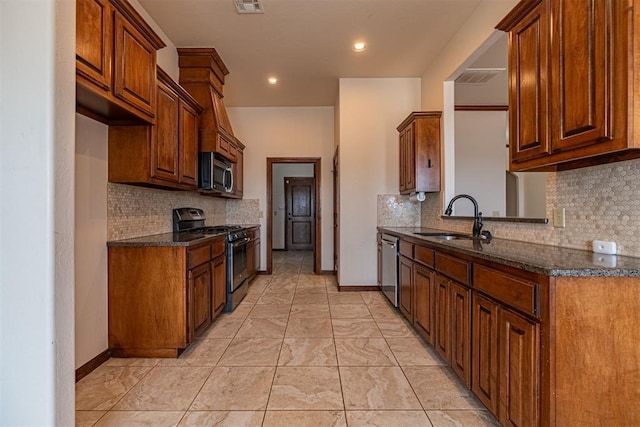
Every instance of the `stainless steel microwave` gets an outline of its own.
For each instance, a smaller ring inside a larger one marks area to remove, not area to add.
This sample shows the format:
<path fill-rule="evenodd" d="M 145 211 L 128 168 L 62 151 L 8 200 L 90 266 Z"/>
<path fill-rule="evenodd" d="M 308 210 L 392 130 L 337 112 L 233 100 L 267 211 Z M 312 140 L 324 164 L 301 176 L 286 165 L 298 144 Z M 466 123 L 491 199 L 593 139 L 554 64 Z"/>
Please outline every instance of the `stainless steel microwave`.
<path fill-rule="evenodd" d="M 199 155 L 199 172 L 198 187 L 199 191 L 208 192 L 233 192 L 233 177 L 231 164 L 221 157 L 212 152 L 201 152 Z"/>

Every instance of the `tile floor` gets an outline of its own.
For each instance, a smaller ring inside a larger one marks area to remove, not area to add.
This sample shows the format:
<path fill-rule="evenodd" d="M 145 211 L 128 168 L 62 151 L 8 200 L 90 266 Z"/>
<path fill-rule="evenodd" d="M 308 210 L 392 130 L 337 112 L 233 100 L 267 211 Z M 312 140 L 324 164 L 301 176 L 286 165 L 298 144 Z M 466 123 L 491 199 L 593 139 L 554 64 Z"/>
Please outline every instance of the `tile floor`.
<path fill-rule="evenodd" d="M 378 292 L 338 292 L 333 276 L 312 276 L 312 254 L 303 252 L 274 252 L 274 275 L 259 276 L 252 282 L 248 295 L 233 313 L 221 315 L 179 359 L 111 359 L 76 384 L 76 425 L 81 426 L 314 426 L 492 426 L 498 423 L 469 392 L 457 382 L 438 357 Z"/>

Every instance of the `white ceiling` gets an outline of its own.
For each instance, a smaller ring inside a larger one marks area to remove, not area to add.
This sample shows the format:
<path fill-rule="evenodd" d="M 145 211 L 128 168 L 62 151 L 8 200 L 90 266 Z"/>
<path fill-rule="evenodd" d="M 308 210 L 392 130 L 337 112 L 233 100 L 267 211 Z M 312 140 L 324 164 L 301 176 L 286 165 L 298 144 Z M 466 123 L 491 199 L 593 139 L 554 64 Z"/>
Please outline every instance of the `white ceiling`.
<path fill-rule="evenodd" d="M 225 84 L 225 103 L 230 106 L 335 106 L 339 78 L 418 77 L 423 75 L 429 64 L 470 16 L 481 0 L 263 0 L 265 14 L 247 15 L 237 14 L 233 0 L 138 0 L 174 43 L 178 47 L 215 47 L 230 71 Z M 363 38 L 369 45 L 365 52 L 357 54 L 351 50 L 352 42 Z M 268 85 L 266 79 L 272 75 L 277 76 L 280 82 L 275 86 Z"/>

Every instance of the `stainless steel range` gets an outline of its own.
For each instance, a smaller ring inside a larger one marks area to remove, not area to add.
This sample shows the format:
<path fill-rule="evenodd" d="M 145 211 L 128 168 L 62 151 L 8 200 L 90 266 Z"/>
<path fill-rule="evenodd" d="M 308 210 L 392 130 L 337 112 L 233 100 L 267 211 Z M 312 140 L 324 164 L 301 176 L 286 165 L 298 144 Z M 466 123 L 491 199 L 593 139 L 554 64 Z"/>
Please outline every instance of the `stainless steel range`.
<path fill-rule="evenodd" d="M 247 244 L 249 241 L 247 231 L 238 225 L 230 225 L 204 226 L 206 218 L 203 210 L 195 208 L 179 208 L 173 210 L 173 231 L 180 233 L 192 233 L 215 234 L 226 233 L 227 246 L 226 250 L 227 262 L 226 286 L 227 292 L 226 305 L 224 311 L 229 312 L 233 310 L 247 294 L 248 284 L 246 280 L 248 276 L 247 263 Z"/>

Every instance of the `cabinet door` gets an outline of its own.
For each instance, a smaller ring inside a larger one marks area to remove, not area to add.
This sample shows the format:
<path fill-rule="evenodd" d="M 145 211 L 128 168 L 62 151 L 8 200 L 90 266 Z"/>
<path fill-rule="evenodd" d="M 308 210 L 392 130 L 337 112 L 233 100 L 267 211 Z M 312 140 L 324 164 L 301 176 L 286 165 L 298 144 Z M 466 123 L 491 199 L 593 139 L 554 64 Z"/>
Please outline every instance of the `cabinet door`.
<path fill-rule="evenodd" d="M 435 346 L 436 350 L 445 361 L 450 361 L 450 305 L 449 280 L 438 274 L 436 274 L 436 291 L 435 295 L 436 299 L 435 312 L 436 329 L 435 340 Z"/>
<path fill-rule="evenodd" d="M 493 414 L 498 414 L 498 306 L 493 302 L 473 292 L 472 319 L 472 391 Z"/>
<path fill-rule="evenodd" d="M 408 320 L 412 321 L 413 309 L 413 263 L 410 259 L 400 256 L 399 259 L 399 308 Z"/>
<path fill-rule="evenodd" d="M 77 73 L 105 91 L 110 91 L 112 82 L 112 64 L 113 12 L 108 0 L 77 0 L 76 5 L 76 67 Z"/>
<path fill-rule="evenodd" d="M 151 159 L 151 173 L 152 177 L 178 183 L 178 162 L 179 158 L 178 141 L 179 119 L 179 99 L 176 93 L 163 83 L 158 82 L 157 101 L 157 113 L 158 123 L 153 128 Z"/>
<path fill-rule="evenodd" d="M 198 166 L 198 116 L 195 110 L 184 103 L 180 101 L 179 106 L 179 139 L 178 143 L 180 155 L 179 182 L 197 188 Z"/>
<path fill-rule="evenodd" d="M 382 290 L 382 248 L 381 244 L 377 244 L 377 284 L 379 289 Z"/>
<path fill-rule="evenodd" d="M 406 157 L 405 182 L 406 187 L 405 190 L 408 193 L 415 191 L 416 187 L 416 175 L 415 136 L 415 123 L 412 123 L 405 131 L 406 135 L 405 140 L 406 147 L 405 152 Z"/>
<path fill-rule="evenodd" d="M 212 277 L 212 264 L 208 262 L 189 271 L 189 307 L 188 311 L 189 315 L 189 341 L 191 341 L 196 337 L 210 324 L 211 318 L 211 299 Z"/>
<path fill-rule="evenodd" d="M 552 143 L 554 151 L 568 150 L 582 146 L 610 140 L 612 136 L 611 128 L 612 102 L 612 58 L 609 54 L 612 50 L 609 32 L 613 31 L 610 20 L 612 15 L 611 2 L 599 0 L 583 0 L 579 1 L 551 1 L 552 26 L 554 30 L 550 64 L 551 95 L 553 100 L 551 104 L 551 115 Z"/>
<path fill-rule="evenodd" d="M 238 149 L 236 157 L 237 157 L 237 162 L 232 165 L 233 169 L 234 177 L 234 193 L 238 198 L 242 198 L 243 194 L 243 168 L 244 164 L 243 153 L 243 149 Z"/>
<path fill-rule="evenodd" d="M 451 280 L 450 285 L 451 312 L 450 335 L 451 333 L 450 346 L 450 365 L 465 385 L 470 388 L 471 380 L 470 375 L 471 371 L 470 356 L 471 339 L 470 330 L 471 300 L 469 289 Z"/>
<path fill-rule="evenodd" d="M 510 31 L 509 74 L 509 85 L 510 145 L 511 163 L 540 157 L 550 154 L 548 123 L 548 102 L 547 65 L 548 43 L 547 2 L 542 0 L 533 10 Z"/>
<path fill-rule="evenodd" d="M 408 167 L 407 163 L 407 159 L 406 152 L 407 154 L 406 133 L 403 129 L 399 134 L 399 189 L 401 194 L 404 194 L 406 190 L 406 171 Z"/>
<path fill-rule="evenodd" d="M 247 275 L 248 277 L 252 277 L 256 270 L 255 267 L 255 241 L 247 243 Z"/>
<path fill-rule="evenodd" d="M 113 89 L 115 96 L 136 109 L 151 117 L 155 116 L 156 94 L 156 50 L 137 30 L 133 25 L 120 14 L 116 12 L 114 30 L 115 37 Z"/>
<path fill-rule="evenodd" d="M 226 255 L 217 256 L 212 262 L 213 276 L 213 296 L 212 313 L 216 314 L 223 310 L 226 303 Z"/>
<path fill-rule="evenodd" d="M 539 326 L 521 316 L 504 309 L 499 310 L 499 348 L 500 356 L 499 367 L 500 389 L 499 421 L 505 426 L 537 426 L 539 418 Z"/>
<path fill-rule="evenodd" d="M 434 344 L 435 327 L 435 272 L 414 262 L 414 288 L 415 292 L 414 299 L 414 324 L 417 329 L 429 344 Z"/>

